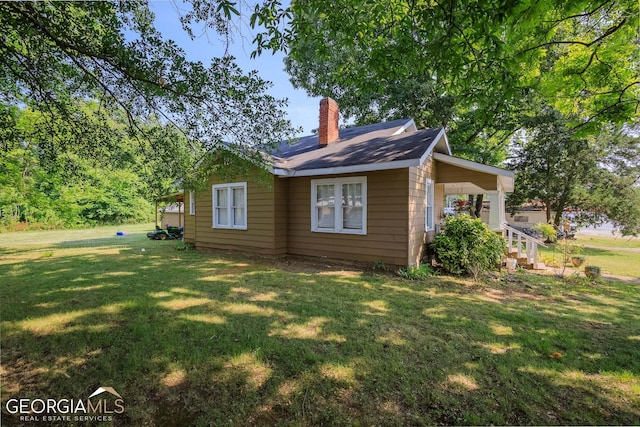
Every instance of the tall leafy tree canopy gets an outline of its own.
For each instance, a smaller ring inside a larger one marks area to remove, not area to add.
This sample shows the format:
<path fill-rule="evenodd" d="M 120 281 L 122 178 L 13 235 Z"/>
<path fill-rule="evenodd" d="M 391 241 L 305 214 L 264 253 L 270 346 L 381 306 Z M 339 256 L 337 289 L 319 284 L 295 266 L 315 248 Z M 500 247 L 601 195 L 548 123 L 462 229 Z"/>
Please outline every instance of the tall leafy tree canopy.
<path fill-rule="evenodd" d="M 306 89 L 311 95 L 336 97 L 345 115 L 364 123 L 405 116 L 413 117 L 423 126 L 447 126 L 455 149 L 478 161 L 493 163 L 501 160 L 508 137 L 520 126 L 519 113 L 528 108 L 532 92 L 567 117 L 571 125 L 591 134 L 604 123 L 629 121 L 637 114 L 640 91 L 638 35 L 638 2 L 634 0 L 607 1 L 581 0 L 572 1 L 502 0 L 465 1 L 393 0 L 382 2 L 374 0 L 294 0 L 287 9 L 277 0 L 272 0 L 265 5 L 257 6 L 253 23 L 267 28 L 256 36 L 257 51 L 284 49 L 288 52 L 287 69 L 295 86 Z"/>
<path fill-rule="evenodd" d="M 258 150 L 272 146 L 292 135 L 293 129 L 283 113 L 287 102 L 265 94 L 270 85 L 254 72 L 245 74 L 229 56 L 213 59 L 209 65 L 187 60 L 183 51 L 171 41 L 165 41 L 153 26 L 153 18 L 146 1 L 106 2 L 56 2 L 47 0 L 32 2 L 0 2 L 0 25 L 3 30 L 0 39 L 0 103 L 10 106 L 28 106 L 43 113 L 43 117 L 53 124 L 62 119 L 68 125 L 66 131 L 76 136 L 75 142 L 80 144 L 88 122 L 97 122 L 89 117 L 117 110 L 125 114 L 128 134 L 140 143 L 139 152 L 155 151 L 169 158 L 178 155 L 164 138 L 157 138 L 141 123 L 153 120 L 180 130 L 195 156 L 224 144 L 227 149 L 255 162 L 263 162 Z M 228 1 L 208 2 L 209 14 L 222 22 L 227 21 L 232 11 Z M 39 147 L 53 160 L 65 152 L 64 140 L 57 137 L 52 126 L 50 137 L 62 143 Z M 79 107 L 79 100 L 96 99 L 101 107 L 89 113 Z M 217 30 L 228 31 L 222 24 Z"/>

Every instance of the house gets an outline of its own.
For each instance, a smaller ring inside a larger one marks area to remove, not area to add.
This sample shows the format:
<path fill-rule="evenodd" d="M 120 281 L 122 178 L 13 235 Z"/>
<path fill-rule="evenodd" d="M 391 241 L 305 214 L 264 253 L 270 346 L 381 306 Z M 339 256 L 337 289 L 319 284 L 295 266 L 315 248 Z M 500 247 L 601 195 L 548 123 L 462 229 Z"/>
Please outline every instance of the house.
<path fill-rule="evenodd" d="M 238 178 L 228 183 L 212 175 L 207 191 L 185 193 L 185 240 L 200 249 L 229 249 L 273 255 L 289 254 L 369 262 L 375 261 L 397 266 L 416 265 L 420 261 L 425 243 L 433 239 L 437 226 L 444 214 L 444 195 L 465 193 L 484 194 L 490 202 L 489 225 L 498 231 L 505 218 L 504 194 L 513 190 L 513 174 L 506 170 L 473 162 L 452 156 L 444 129 L 417 129 L 412 118 L 344 129 L 338 127 L 338 105 L 333 99 L 325 98 L 320 101 L 319 134 L 301 138 L 291 145 L 283 144 L 274 154 L 268 184 L 260 183 L 250 177 Z"/>

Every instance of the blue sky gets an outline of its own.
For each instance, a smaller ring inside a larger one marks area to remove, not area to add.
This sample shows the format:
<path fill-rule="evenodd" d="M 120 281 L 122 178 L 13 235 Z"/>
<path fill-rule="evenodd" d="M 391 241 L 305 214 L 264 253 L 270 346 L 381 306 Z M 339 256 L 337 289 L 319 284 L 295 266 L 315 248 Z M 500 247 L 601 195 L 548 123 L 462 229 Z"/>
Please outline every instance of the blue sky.
<path fill-rule="evenodd" d="M 303 127 L 302 135 L 309 135 L 313 129 L 318 128 L 319 102 L 320 98 L 312 98 L 307 96 L 304 90 L 294 89 L 284 68 L 282 52 L 275 55 L 267 52 L 255 59 L 249 59 L 252 49 L 251 42 L 252 37 L 248 28 L 242 28 L 242 36 L 235 35 L 233 42 L 229 47 L 229 53 L 235 57 L 239 66 L 246 71 L 256 70 L 263 79 L 271 81 L 273 85 L 270 94 L 279 98 L 288 98 L 288 117 L 294 127 Z M 165 39 L 171 39 L 184 49 L 189 60 L 200 61 L 209 66 L 211 58 L 221 56 L 224 52 L 225 44 L 221 37 L 212 30 L 208 30 L 194 40 L 182 29 L 176 7 L 181 7 L 178 2 L 153 0 L 150 3 L 150 8 L 156 16 L 156 26 Z M 202 26 L 194 29 L 194 33 L 204 30 Z"/>

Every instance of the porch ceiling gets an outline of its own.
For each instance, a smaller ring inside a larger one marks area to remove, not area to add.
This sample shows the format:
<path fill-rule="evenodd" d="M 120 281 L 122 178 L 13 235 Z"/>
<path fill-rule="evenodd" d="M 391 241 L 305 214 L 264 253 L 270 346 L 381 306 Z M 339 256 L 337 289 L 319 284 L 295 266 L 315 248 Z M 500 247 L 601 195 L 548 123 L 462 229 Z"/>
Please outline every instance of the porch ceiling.
<path fill-rule="evenodd" d="M 180 202 L 180 203 L 184 202 L 184 193 L 182 192 L 180 193 L 176 193 L 169 195 L 163 196 L 156 199 L 156 202 L 165 202 L 169 203 L 176 202 Z"/>
<path fill-rule="evenodd" d="M 445 155 L 438 153 L 433 153 L 436 160 L 436 183 L 445 184 L 445 194 L 482 194 L 490 191 L 501 190 L 507 192 L 512 192 L 514 184 L 514 176 L 513 172 L 499 168 Z M 457 190 L 466 188 L 465 191 L 460 192 Z"/>
<path fill-rule="evenodd" d="M 486 194 L 487 190 L 476 185 L 470 182 L 460 182 L 456 183 L 444 183 L 444 195 L 470 194 Z"/>

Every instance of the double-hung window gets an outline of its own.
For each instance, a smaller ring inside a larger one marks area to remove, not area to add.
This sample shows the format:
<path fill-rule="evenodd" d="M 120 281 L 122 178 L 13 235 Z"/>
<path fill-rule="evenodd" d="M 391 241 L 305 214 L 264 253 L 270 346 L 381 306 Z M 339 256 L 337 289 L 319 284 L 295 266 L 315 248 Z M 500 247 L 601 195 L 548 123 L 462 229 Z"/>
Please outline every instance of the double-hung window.
<path fill-rule="evenodd" d="M 222 228 L 247 229 L 247 189 L 246 182 L 241 183 L 223 184 L 213 185 L 212 189 L 213 193 L 213 228 Z"/>
<path fill-rule="evenodd" d="M 350 178 L 320 179 L 311 181 L 311 230 L 317 232 L 322 232 L 356 234 L 366 234 L 367 200 L 367 184 L 366 177 L 354 177 Z"/>
<path fill-rule="evenodd" d="M 426 231 L 434 230 L 435 226 L 434 209 L 434 181 L 427 178 L 426 181 L 425 192 L 426 190 L 425 199 L 425 227 Z"/>

